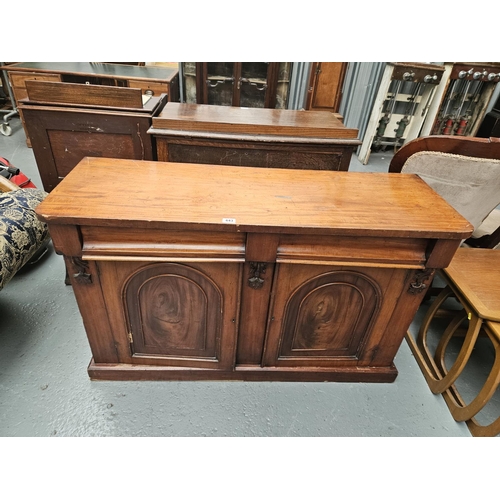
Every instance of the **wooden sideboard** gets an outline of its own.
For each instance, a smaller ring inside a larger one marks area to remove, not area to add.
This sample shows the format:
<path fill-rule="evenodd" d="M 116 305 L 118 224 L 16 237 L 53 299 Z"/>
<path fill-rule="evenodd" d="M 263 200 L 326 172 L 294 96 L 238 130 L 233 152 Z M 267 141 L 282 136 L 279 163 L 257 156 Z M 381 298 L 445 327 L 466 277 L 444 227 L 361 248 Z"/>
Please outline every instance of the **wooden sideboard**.
<path fill-rule="evenodd" d="M 152 162 L 85 157 L 35 210 L 41 220 L 47 222 L 57 252 L 64 256 L 93 355 L 88 371 L 92 379 L 215 380 L 351 381 L 390 382 L 398 375 L 393 360 L 436 269 L 447 266 L 463 238 L 470 235 L 473 227 L 415 175 L 295 170 Z"/>
<path fill-rule="evenodd" d="M 303 111 L 272 109 L 248 108 L 169 102 L 158 116 L 154 117 L 150 132 L 156 139 L 158 160 L 162 161 L 224 165 L 297 169 L 332 170 L 348 170 L 353 150 L 361 144 L 357 137 L 358 130 L 345 127 L 335 114 L 325 111 Z"/>
<path fill-rule="evenodd" d="M 152 117 L 160 113 L 167 101 L 167 95 L 153 96 L 143 96 L 139 89 L 42 81 L 27 81 L 27 97 L 19 102 L 19 110 L 23 113 L 26 129 L 31 141 L 33 152 L 45 192 L 50 192 L 71 170 L 85 156 L 109 157 L 142 160 L 156 160 L 156 147 L 153 137 L 147 133 L 152 123 Z"/>
<path fill-rule="evenodd" d="M 17 62 L 0 68 L 7 71 L 17 106 L 20 100 L 27 97 L 26 80 L 32 80 L 114 86 L 136 88 L 140 89 L 143 94 L 158 96 L 166 93 L 169 101 L 179 101 L 179 80 L 178 69 L 153 66 L 135 66 L 123 64 L 115 64 L 92 62 Z M 24 113 L 20 109 L 20 117 L 24 127 Z M 27 133 L 27 144 L 31 147 L 29 136 Z"/>

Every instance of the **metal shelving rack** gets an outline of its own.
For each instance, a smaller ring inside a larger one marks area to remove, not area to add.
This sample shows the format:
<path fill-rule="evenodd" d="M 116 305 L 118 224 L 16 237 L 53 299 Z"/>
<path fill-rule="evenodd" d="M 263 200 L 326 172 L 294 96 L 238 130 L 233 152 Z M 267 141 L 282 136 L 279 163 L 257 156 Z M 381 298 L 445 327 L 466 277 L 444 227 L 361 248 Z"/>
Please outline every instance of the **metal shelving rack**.
<path fill-rule="evenodd" d="M 439 65 L 423 63 L 387 63 L 380 84 L 360 150 L 358 157 L 363 164 L 367 165 L 372 149 L 390 148 L 396 150 L 409 141 L 418 137 L 436 93 L 436 89 L 441 81 L 445 68 Z"/>

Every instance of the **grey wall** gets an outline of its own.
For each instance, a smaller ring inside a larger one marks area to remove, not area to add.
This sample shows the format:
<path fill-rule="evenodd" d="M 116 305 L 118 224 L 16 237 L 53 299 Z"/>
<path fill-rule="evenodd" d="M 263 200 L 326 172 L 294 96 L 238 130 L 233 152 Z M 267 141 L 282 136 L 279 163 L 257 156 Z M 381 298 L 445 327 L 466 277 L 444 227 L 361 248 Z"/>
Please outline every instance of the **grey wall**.
<path fill-rule="evenodd" d="M 288 102 L 288 109 L 296 110 L 303 109 L 305 106 L 310 69 L 312 63 L 308 62 L 293 62 L 290 84 L 290 92 Z"/>
<path fill-rule="evenodd" d="M 340 106 L 339 111 L 344 118 L 344 123 L 347 128 L 357 128 L 359 131 L 358 137 L 362 141 L 366 130 L 372 109 L 386 64 L 385 62 L 350 62 L 348 66 L 343 89 L 343 95 Z"/>

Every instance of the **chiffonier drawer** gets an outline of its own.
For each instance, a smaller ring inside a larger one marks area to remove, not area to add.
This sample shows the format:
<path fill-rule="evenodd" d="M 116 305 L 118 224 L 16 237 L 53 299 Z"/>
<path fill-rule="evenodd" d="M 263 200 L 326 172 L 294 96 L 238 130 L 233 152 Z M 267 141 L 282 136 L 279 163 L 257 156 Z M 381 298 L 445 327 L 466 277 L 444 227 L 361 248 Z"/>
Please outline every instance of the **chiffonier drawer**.
<path fill-rule="evenodd" d="M 328 264 L 358 266 L 367 266 L 416 269 L 425 267 L 426 261 L 426 251 L 430 240 L 421 238 L 404 238 L 362 237 L 338 236 L 316 236 L 302 235 L 298 237 L 294 235 L 281 235 L 277 251 L 277 262 L 293 264 L 315 264 L 319 265 Z"/>
<path fill-rule="evenodd" d="M 118 259 L 122 261 L 131 260 L 185 262 L 212 262 L 216 261 L 231 262 L 241 262 L 245 260 L 245 233 L 215 233 L 204 231 L 169 231 L 149 229 L 145 230 L 134 228 L 119 228 L 81 227 L 83 239 L 83 258 L 87 260 L 109 260 Z"/>

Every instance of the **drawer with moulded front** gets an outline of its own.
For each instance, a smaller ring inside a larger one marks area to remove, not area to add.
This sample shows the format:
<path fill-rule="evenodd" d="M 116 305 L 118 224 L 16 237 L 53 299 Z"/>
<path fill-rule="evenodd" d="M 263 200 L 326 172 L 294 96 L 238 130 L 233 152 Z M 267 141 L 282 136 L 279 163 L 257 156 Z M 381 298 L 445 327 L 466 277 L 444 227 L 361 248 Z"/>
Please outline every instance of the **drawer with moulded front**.
<path fill-rule="evenodd" d="M 327 264 L 374 267 L 409 268 L 419 269 L 425 267 L 426 261 L 426 251 L 430 240 L 423 238 L 408 238 L 340 236 L 281 235 L 278 246 L 276 262 L 280 263 L 329 265 Z"/>
<path fill-rule="evenodd" d="M 154 261 L 187 262 L 243 262 L 245 258 L 245 245 L 246 235 L 242 233 L 225 233 L 221 232 L 169 230 L 129 228 L 108 228 L 91 226 L 93 227 L 80 227 L 83 239 L 82 257 L 87 260 Z"/>

